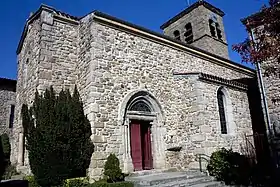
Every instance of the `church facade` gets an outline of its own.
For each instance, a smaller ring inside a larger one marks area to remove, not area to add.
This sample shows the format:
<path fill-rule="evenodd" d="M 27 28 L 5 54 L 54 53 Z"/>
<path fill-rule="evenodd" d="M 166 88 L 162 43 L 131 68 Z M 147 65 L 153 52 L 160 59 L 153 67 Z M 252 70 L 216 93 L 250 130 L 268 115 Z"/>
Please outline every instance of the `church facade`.
<path fill-rule="evenodd" d="M 42 5 L 27 21 L 17 50 L 18 58 L 18 77 L 16 97 L 15 120 L 13 131 L 11 160 L 20 171 L 29 172 L 28 154 L 25 150 L 23 132 L 21 123 L 20 110 L 23 103 L 31 104 L 36 88 L 40 93 L 51 86 L 58 91 L 66 88 L 73 89 L 74 85 L 78 87 L 84 106 L 84 110 L 92 126 L 92 140 L 95 146 L 89 170 L 89 177 L 94 178 L 100 178 L 107 156 L 111 153 L 115 153 L 120 160 L 121 167 L 125 173 L 144 170 L 186 169 L 199 167 L 196 159 L 199 154 L 209 155 L 218 148 L 225 147 L 240 151 L 246 142 L 245 135 L 253 135 L 255 116 L 257 116 L 253 91 L 256 75 L 255 71 L 229 60 L 227 43 L 223 23 L 224 12 L 205 1 L 199 1 L 174 17 L 161 26 L 164 34 L 160 34 L 97 11 L 80 18 L 69 15 L 48 6 Z"/>

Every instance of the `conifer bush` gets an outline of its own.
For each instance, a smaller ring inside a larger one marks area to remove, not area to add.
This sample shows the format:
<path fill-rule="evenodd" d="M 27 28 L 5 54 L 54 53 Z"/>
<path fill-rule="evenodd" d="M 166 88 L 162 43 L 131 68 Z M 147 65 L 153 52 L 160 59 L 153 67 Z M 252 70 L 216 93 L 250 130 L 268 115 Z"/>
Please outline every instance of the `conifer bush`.
<path fill-rule="evenodd" d="M 69 178 L 82 177 L 86 176 L 86 171 L 89 166 L 92 153 L 94 148 L 90 138 L 91 134 L 91 127 L 87 117 L 84 115 L 83 106 L 76 86 L 72 96 L 68 90 L 62 90 L 57 96 L 52 87 L 48 89 L 41 95 L 37 92 L 35 94 L 35 98 L 32 106 L 29 108 L 25 105 L 22 106 L 22 123 L 24 130 L 24 135 L 26 139 L 26 147 L 29 153 L 29 161 L 31 170 L 34 175 L 35 181 L 41 186 L 54 186 L 61 185 L 65 179 Z"/>
<path fill-rule="evenodd" d="M 106 162 L 105 163 L 104 172 L 105 178 L 106 178 L 108 182 L 113 182 L 122 181 L 124 179 L 123 176 L 122 172 L 120 168 L 120 165 L 119 160 L 116 156 L 115 154 L 110 154 L 108 157 Z"/>

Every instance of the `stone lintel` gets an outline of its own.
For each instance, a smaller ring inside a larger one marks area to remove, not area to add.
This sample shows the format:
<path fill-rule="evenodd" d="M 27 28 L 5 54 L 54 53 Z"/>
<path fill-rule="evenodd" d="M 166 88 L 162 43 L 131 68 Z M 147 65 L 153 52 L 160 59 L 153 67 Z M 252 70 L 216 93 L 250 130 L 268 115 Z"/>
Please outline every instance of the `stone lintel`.
<path fill-rule="evenodd" d="M 143 114 L 142 112 L 132 111 L 127 111 L 127 116 L 129 119 L 140 120 L 148 121 L 152 121 L 156 119 L 156 114 L 152 113 L 148 114 L 147 113 Z"/>

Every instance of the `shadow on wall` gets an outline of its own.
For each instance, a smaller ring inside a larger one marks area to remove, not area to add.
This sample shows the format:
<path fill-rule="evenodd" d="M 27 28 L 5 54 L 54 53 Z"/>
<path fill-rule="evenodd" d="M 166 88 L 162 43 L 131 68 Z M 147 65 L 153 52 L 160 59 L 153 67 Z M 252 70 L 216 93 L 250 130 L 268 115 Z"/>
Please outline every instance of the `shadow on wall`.
<path fill-rule="evenodd" d="M 253 139 L 253 141 L 255 146 L 254 147 L 256 154 L 257 162 L 262 165 L 267 166 L 271 164 L 272 163 L 268 141 L 268 138 L 266 134 L 265 122 L 263 113 L 262 109 L 260 93 L 259 91 L 257 79 L 255 78 L 241 78 L 243 79 L 239 79 L 233 80 L 244 84 L 248 85 L 248 89 L 247 93 L 250 111 L 252 124 L 253 131 L 254 135 L 250 135 Z"/>

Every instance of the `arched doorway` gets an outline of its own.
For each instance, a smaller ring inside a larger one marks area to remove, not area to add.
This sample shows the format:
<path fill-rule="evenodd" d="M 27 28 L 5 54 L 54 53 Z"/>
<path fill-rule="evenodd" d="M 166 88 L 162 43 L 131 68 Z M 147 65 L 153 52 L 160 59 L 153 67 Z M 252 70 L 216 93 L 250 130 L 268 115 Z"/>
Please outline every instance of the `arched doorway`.
<path fill-rule="evenodd" d="M 119 122 L 123 127 L 123 139 L 124 161 L 124 171 L 129 172 L 142 170 L 159 169 L 164 168 L 165 164 L 165 145 L 163 136 L 164 132 L 163 127 L 163 116 L 161 108 L 159 104 L 155 98 L 149 92 L 142 90 L 138 91 L 134 91 L 128 94 L 124 99 L 119 109 Z"/>
<path fill-rule="evenodd" d="M 151 128 L 152 124 L 150 123 L 154 120 L 148 118 L 154 115 L 151 114 L 151 109 L 145 101 L 145 100 L 140 99 L 142 100 L 137 100 L 134 104 L 133 102 L 129 108 L 128 107 L 127 115 L 130 115 L 132 118 L 129 125 L 130 127 L 130 139 L 131 155 L 132 161 L 134 168 L 134 170 L 148 170 L 153 168 L 152 158 L 151 137 Z M 141 115 L 142 119 L 133 119 L 132 115 Z"/>

